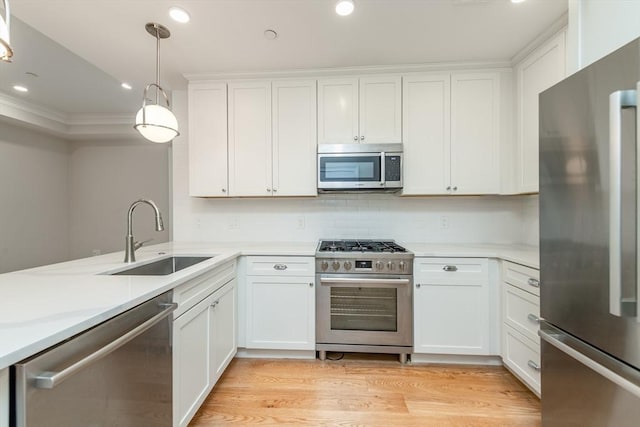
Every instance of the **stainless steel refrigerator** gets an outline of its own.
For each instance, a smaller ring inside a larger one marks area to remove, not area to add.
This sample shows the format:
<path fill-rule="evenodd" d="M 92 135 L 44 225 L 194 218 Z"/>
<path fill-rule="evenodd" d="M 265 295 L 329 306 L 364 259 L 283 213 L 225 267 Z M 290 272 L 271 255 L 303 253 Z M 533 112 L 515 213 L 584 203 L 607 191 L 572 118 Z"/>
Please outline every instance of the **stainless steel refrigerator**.
<path fill-rule="evenodd" d="M 542 418 L 544 427 L 561 426 L 599 427 L 640 426 L 640 311 L 638 305 L 640 254 L 638 234 L 640 217 L 640 152 L 638 148 L 640 77 L 640 38 L 566 79 L 540 95 L 540 248 L 541 266 Z"/>

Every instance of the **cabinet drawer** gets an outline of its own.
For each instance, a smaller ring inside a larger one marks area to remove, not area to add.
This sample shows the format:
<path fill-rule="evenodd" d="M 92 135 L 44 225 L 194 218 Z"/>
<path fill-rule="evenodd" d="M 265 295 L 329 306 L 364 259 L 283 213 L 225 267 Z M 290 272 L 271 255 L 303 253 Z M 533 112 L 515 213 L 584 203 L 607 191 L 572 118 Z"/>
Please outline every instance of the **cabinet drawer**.
<path fill-rule="evenodd" d="M 539 270 L 521 265 L 505 261 L 503 261 L 503 265 L 502 272 L 504 281 L 535 295 L 539 295 L 540 277 Z"/>
<path fill-rule="evenodd" d="M 249 256 L 247 259 L 247 268 L 246 275 L 269 276 L 309 276 L 315 274 L 315 257 L 275 257 Z"/>
<path fill-rule="evenodd" d="M 476 285 L 488 283 L 489 278 L 488 259 L 482 258 L 423 258 L 422 257 L 414 259 L 414 279 L 415 283 L 460 286 Z"/>
<path fill-rule="evenodd" d="M 518 331 L 533 341 L 539 344 L 540 340 L 538 335 L 540 310 L 539 305 L 539 297 L 538 297 L 509 284 L 505 283 L 503 286 L 504 316 L 504 322 Z"/>
<path fill-rule="evenodd" d="M 180 285 L 174 289 L 173 296 L 173 301 L 179 304 L 173 315 L 174 320 L 190 308 L 234 278 L 236 275 L 236 261 L 234 260 L 226 263 L 185 283 Z"/>
<path fill-rule="evenodd" d="M 503 361 L 526 385 L 540 396 L 541 361 L 540 363 L 540 346 L 527 338 L 506 324 L 504 327 L 504 350 Z"/>

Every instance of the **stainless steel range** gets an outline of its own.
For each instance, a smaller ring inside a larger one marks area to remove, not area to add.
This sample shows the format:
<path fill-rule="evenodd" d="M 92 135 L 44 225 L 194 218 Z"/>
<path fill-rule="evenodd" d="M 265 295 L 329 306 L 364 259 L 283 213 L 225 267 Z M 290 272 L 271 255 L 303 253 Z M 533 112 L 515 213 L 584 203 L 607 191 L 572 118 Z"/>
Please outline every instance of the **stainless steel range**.
<path fill-rule="evenodd" d="M 316 251 L 316 346 L 321 360 L 325 360 L 327 351 L 346 352 L 366 352 L 400 354 L 400 362 L 405 363 L 413 348 L 413 303 L 412 299 L 413 271 L 413 254 L 391 240 L 321 240 Z"/>

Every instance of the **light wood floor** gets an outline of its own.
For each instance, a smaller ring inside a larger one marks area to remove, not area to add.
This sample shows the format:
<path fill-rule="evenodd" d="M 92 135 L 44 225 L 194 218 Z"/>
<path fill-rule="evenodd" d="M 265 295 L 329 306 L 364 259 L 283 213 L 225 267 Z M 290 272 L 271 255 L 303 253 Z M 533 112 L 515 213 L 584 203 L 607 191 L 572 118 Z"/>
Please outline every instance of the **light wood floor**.
<path fill-rule="evenodd" d="M 452 427 L 471 426 L 540 426 L 540 401 L 502 367 L 461 367 L 426 365 L 403 365 L 385 356 L 349 355 L 346 359 L 335 361 L 303 360 L 235 359 L 191 422 L 192 427 L 233 425 L 310 426 L 422 426 Z"/>

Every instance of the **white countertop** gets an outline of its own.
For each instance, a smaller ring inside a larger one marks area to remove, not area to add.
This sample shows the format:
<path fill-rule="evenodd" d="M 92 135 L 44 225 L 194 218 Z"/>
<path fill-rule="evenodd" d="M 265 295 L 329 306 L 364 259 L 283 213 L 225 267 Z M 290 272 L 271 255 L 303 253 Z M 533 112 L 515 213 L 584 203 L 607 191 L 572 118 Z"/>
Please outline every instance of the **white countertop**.
<path fill-rule="evenodd" d="M 298 243 L 200 243 L 170 242 L 142 248 L 136 251 L 137 265 L 167 255 L 215 255 L 213 258 L 167 276 L 113 276 L 100 273 L 122 270 L 124 253 L 120 252 L 25 270 L 0 275 L 0 294 L 2 298 L 2 308 L 0 312 L 0 370 L 123 312 L 237 256 L 248 255 L 314 256 L 318 242 Z M 539 268 L 538 248 L 512 245 L 470 245 L 418 244 L 406 243 L 406 247 L 418 256 L 467 257 L 482 257 L 499 258 Z"/>
<path fill-rule="evenodd" d="M 399 242 L 401 245 L 414 252 L 415 256 L 426 257 L 468 257 L 497 258 L 539 269 L 539 247 L 523 245 L 503 244 L 435 244 L 405 243 Z"/>

